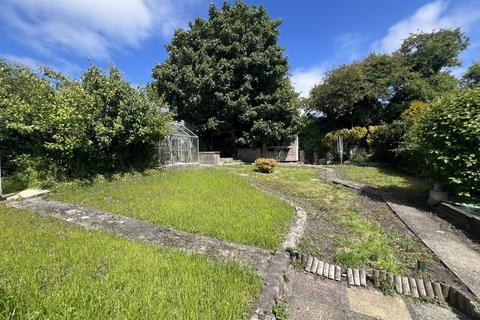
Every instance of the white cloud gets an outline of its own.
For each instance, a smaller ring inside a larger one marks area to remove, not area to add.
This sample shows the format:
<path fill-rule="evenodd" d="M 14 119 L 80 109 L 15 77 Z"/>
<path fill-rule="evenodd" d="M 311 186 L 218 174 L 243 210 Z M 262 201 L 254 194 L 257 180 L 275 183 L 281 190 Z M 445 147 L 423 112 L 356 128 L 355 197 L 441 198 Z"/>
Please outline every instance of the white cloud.
<path fill-rule="evenodd" d="M 142 41 L 155 34 L 165 37 L 170 36 L 175 29 L 183 25 L 185 11 L 188 6 L 200 0 L 175 1 L 171 0 L 1 0 L 0 5 L 0 18 L 4 24 L 10 27 L 12 32 L 18 40 L 44 54 L 49 55 L 53 53 L 58 54 L 60 50 L 92 58 L 108 59 L 112 51 L 139 46 Z"/>
<path fill-rule="evenodd" d="M 377 51 L 386 52 L 392 52 L 398 49 L 403 41 L 409 34 L 421 31 L 425 32 L 429 32 L 443 28 L 451 28 L 460 27 L 465 31 L 474 23 L 480 20 L 480 3 L 476 2 L 460 7 L 455 10 L 448 10 L 448 1 L 438 0 L 420 7 L 412 16 L 400 21 L 389 28 L 387 35 L 382 39 L 373 44 L 373 49 Z"/>
<path fill-rule="evenodd" d="M 325 72 L 325 68 L 321 66 L 315 66 L 307 69 L 303 68 L 299 68 L 295 69 L 292 73 L 291 80 L 296 92 L 300 93 L 300 97 L 308 97 L 310 90 L 317 84 L 321 83 L 324 77 Z"/>
<path fill-rule="evenodd" d="M 37 71 L 41 66 L 47 66 L 55 70 L 59 70 L 69 76 L 76 75 L 81 72 L 81 67 L 66 60 L 59 58 L 55 58 L 53 63 L 44 63 L 36 59 L 30 58 L 32 57 L 14 55 L 10 54 L 0 54 L 0 57 L 11 63 L 21 64 L 28 67 L 33 70 Z"/>

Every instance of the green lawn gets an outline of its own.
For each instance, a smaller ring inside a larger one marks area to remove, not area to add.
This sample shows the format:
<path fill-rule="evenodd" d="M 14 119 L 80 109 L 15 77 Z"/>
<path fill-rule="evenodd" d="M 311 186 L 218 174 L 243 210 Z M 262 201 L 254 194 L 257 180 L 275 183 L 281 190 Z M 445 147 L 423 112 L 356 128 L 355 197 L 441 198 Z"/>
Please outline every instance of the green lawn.
<path fill-rule="evenodd" d="M 86 187 L 75 184 L 62 185 L 59 192 L 52 195 L 54 199 L 96 208 L 110 212 L 156 223 L 184 231 L 206 235 L 230 241 L 272 249 L 277 248 L 285 235 L 294 213 L 294 208 L 277 198 L 268 195 L 250 186 L 246 180 L 221 168 L 212 169 L 188 169 L 179 171 L 162 173 L 158 172 L 145 175 L 130 175 L 110 181 L 98 180 Z"/>
<path fill-rule="evenodd" d="M 253 272 L 233 263 L 218 263 L 199 256 L 155 247 L 94 231 L 83 230 L 58 220 L 43 218 L 27 212 L 0 206 L 0 319 L 197 319 L 248 319 L 254 301 L 261 287 L 261 281 Z"/>
<path fill-rule="evenodd" d="M 267 187 L 293 197 L 297 200 L 303 201 L 314 211 L 320 211 L 327 212 L 327 220 L 317 222 L 323 225 L 327 234 L 314 234 L 312 238 L 307 235 L 299 249 L 307 254 L 321 255 L 322 250 L 334 250 L 334 257 L 336 262 L 346 266 L 357 267 L 373 267 L 403 274 L 408 267 L 415 267 L 417 258 L 429 255 L 423 248 L 419 248 L 412 239 L 396 233 L 385 231 L 378 222 L 366 216 L 357 195 L 353 192 L 345 188 L 326 183 L 323 172 L 314 168 L 278 166 L 273 174 L 256 174 L 252 166 L 244 165 L 229 170 L 244 174 L 248 174 L 248 178 Z M 386 218 L 392 218 L 392 213 L 385 207 L 375 214 L 381 219 Z M 317 239 L 330 238 L 328 243 L 316 243 Z M 312 216 L 309 223 L 315 224 L 316 217 Z"/>
<path fill-rule="evenodd" d="M 404 198 L 425 198 L 431 186 L 427 180 L 407 175 L 399 172 L 391 168 L 385 167 L 374 167 L 350 165 L 333 165 L 329 166 L 332 167 L 339 171 L 342 177 L 346 179 L 366 183 L 370 185 L 384 189 L 387 191 L 391 191 Z"/>

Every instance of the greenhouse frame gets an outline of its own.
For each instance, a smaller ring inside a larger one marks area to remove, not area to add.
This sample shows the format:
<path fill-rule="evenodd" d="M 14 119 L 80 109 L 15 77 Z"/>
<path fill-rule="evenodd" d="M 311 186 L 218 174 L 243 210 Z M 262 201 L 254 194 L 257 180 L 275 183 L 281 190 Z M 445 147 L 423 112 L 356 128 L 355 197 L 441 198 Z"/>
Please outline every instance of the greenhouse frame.
<path fill-rule="evenodd" d="M 199 137 L 189 129 L 188 129 L 183 121 L 173 121 L 170 134 L 165 139 L 159 143 L 159 165 L 170 165 L 181 164 L 198 163 L 199 159 Z"/>

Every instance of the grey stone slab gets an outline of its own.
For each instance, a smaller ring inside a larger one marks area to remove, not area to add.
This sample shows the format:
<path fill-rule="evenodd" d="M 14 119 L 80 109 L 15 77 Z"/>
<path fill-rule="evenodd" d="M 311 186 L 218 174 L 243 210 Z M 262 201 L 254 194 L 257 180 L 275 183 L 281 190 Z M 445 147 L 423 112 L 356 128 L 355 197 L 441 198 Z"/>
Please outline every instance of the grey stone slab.
<path fill-rule="evenodd" d="M 379 270 L 374 270 L 373 273 L 374 285 L 375 287 L 379 287 L 380 283 L 380 274 Z"/>
<path fill-rule="evenodd" d="M 398 275 L 395 275 L 395 284 L 396 292 L 400 294 L 403 294 L 402 285 L 402 277 Z"/>
<path fill-rule="evenodd" d="M 442 289 L 440 283 L 436 282 L 435 281 L 432 285 L 435 296 L 438 300 L 438 301 L 442 303 L 445 302 L 445 298 L 444 298 Z"/>
<path fill-rule="evenodd" d="M 350 285 L 354 285 L 354 279 L 353 272 L 351 268 L 348 268 L 347 271 L 347 276 L 348 284 Z"/>
<path fill-rule="evenodd" d="M 318 268 L 317 266 L 316 274 L 321 276 L 322 275 L 323 275 L 324 262 L 323 261 L 319 261 Z"/>
<path fill-rule="evenodd" d="M 433 287 L 431 282 L 427 280 L 427 281 L 424 282 L 427 295 L 428 298 L 433 299 L 434 299 L 435 295 L 434 294 Z"/>
<path fill-rule="evenodd" d="M 312 266 L 313 262 L 313 257 L 311 256 L 309 256 L 306 263 L 305 267 L 305 271 L 309 272 Z"/>
<path fill-rule="evenodd" d="M 335 280 L 337 281 L 341 281 L 342 273 L 341 267 L 337 265 L 336 267 L 335 265 Z"/>
<path fill-rule="evenodd" d="M 348 307 L 344 289 L 341 282 L 331 281 L 320 281 L 316 279 L 313 274 L 298 272 L 294 272 L 289 278 L 289 286 L 287 292 L 287 297 L 289 316 L 290 320 L 328 319 L 335 320 L 355 319 L 348 316 Z"/>
<path fill-rule="evenodd" d="M 360 286 L 360 274 L 358 269 L 353 269 L 354 283 L 356 286 Z"/>
<path fill-rule="evenodd" d="M 423 279 L 419 278 L 416 279 L 418 291 L 420 296 L 422 297 L 426 297 L 427 295 Z"/>
<path fill-rule="evenodd" d="M 365 269 L 360 269 L 360 285 L 366 287 L 367 283 L 366 285 L 366 273 Z"/>
<path fill-rule="evenodd" d="M 467 318 L 457 310 L 454 309 L 447 306 L 441 306 L 431 303 L 424 303 L 416 302 L 418 303 L 407 304 L 408 308 L 413 319 L 418 320 L 467 320 Z"/>
<path fill-rule="evenodd" d="M 325 263 L 324 265 L 323 276 L 328 278 L 329 272 L 329 270 L 330 264 L 326 262 Z"/>
<path fill-rule="evenodd" d="M 402 284 L 403 294 L 405 295 L 409 295 L 411 294 L 409 282 L 408 278 L 404 276 L 402 276 Z"/>
<path fill-rule="evenodd" d="M 333 264 L 332 263 L 329 267 L 329 271 L 328 278 L 333 280 L 335 277 L 335 265 Z"/>
<path fill-rule="evenodd" d="M 410 277 L 409 279 L 409 283 L 412 296 L 416 298 L 419 298 L 419 291 L 418 293 L 417 285 L 415 279 Z"/>
<path fill-rule="evenodd" d="M 318 265 L 319 262 L 317 258 L 314 258 L 313 261 L 312 265 L 309 271 L 313 273 L 315 273 L 317 269 Z"/>

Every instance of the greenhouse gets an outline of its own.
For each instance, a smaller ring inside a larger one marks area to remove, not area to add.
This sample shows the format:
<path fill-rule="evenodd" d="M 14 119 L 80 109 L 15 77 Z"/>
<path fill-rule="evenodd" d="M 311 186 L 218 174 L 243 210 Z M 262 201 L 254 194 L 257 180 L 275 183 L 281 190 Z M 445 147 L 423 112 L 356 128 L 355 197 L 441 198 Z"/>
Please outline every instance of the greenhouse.
<path fill-rule="evenodd" d="M 172 125 L 171 132 L 159 145 L 159 161 L 161 165 L 170 164 L 198 163 L 199 155 L 199 141 L 198 136 L 185 126 L 184 122 L 173 121 Z"/>

